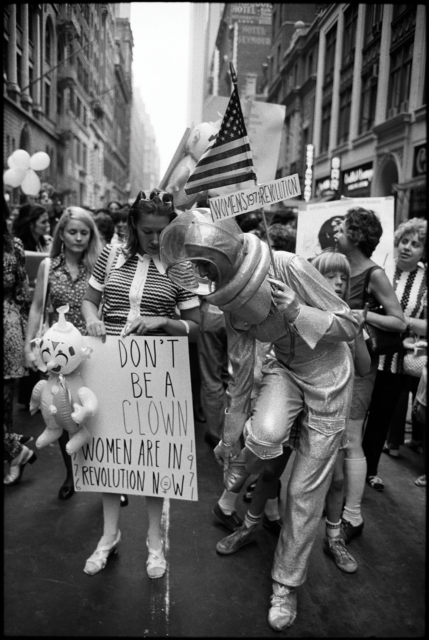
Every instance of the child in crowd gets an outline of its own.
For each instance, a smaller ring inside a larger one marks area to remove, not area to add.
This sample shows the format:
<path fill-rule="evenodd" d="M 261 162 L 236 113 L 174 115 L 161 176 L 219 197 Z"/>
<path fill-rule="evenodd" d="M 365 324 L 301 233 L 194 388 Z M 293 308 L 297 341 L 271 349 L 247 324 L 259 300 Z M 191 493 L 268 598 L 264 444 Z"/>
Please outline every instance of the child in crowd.
<path fill-rule="evenodd" d="M 340 537 L 341 529 L 341 518 L 343 506 L 344 474 L 344 467 L 345 451 L 347 444 L 347 430 L 344 435 L 344 442 L 338 453 L 331 484 L 326 497 L 326 536 L 323 541 L 324 552 L 333 559 L 337 567 L 344 572 L 351 573 L 355 572 L 358 564 L 346 549 L 344 540 Z M 350 266 L 346 257 L 339 252 L 325 251 L 312 260 L 312 264 L 324 277 L 341 299 L 347 302 L 350 288 Z M 365 341 L 365 331 L 361 331 L 350 345 L 354 358 L 355 371 L 362 377 L 370 371 L 371 359 Z M 355 315 L 362 314 L 358 311 L 353 311 Z M 357 318 L 363 322 L 364 318 Z"/>

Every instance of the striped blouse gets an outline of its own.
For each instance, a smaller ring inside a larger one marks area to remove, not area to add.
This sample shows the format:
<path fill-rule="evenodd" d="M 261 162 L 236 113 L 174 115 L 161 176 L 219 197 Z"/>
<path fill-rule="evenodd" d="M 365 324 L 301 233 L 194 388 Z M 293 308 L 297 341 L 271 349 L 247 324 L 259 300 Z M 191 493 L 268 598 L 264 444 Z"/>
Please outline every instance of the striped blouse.
<path fill-rule="evenodd" d="M 423 313 L 424 307 L 427 303 L 427 289 L 426 268 L 422 263 L 418 263 L 417 267 L 414 271 L 410 272 L 403 271 L 396 266 L 393 283 L 393 287 L 404 314 L 410 317 L 419 319 L 423 318 Z M 380 356 L 378 369 L 395 373 L 397 372 L 398 353 L 392 356 Z"/>
<path fill-rule="evenodd" d="M 198 297 L 175 284 L 167 277 L 165 270 L 158 255 L 153 256 L 137 254 L 128 260 L 119 249 L 116 254 L 106 282 L 105 281 L 106 268 L 112 245 L 108 244 L 104 248 L 97 261 L 90 279 L 89 284 L 95 289 L 104 293 L 104 304 L 103 311 L 107 335 L 119 335 L 127 322 L 133 319 L 139 315 L 148 317 L 161 316 L 174 319 L 176 305 L 180 311 L 200 306 Z M 147 335 L 167 335 L 163 330 L 148 331 Z"/>

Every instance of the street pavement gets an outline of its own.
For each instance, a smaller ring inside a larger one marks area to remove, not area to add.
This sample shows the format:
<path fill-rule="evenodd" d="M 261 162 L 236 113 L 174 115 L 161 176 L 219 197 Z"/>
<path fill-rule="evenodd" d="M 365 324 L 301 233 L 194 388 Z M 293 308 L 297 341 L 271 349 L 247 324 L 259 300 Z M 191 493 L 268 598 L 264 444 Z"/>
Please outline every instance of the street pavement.
<path fill-rule="evenodd" d="M 422 455 L 401 447 L 401 458 L 393 459 L 383 453 L 379 471 L 386 485 L 384 493 L 378 493 L 367 486 L 363 501 L 364 529 L 361 537 L 351 542 L 348 547 L 359 565 L 356 574 L 343 574 L 322 551 L 324 521 L 320 521 L 318 536 L 312 551 L 307 581 L 298 589 L 298 616 L 292 628 L 279 633 L 270 630 L 266 621 L 271 591 L 271 566 L 277 539 L 260 525 L 254 542 L 230 556 L 218 556 L 215 544 L 228 533 L 212 514 L 212 509 L 222 492 L 222 473 L 204 439 L 204 424 L 196 423 L 199 502 L 169 500 L 164 511 L 163 525 L 167 541 L 168 569 L 163 579 L 150 580 L 145 571 L 147 518 L 143 497 L 130 496 L 128 506 L 121 509 L 120 528 L 123 536 L 117 555 L 110 558 L 104 571 L 92 578 L 83 572 L 85 561 L 94 550 L 102 532 L 101 497 L 96 493 L 81 493 L 64 502 L 57 500 L 58 491 L 65 478 L 65 469 L 57 442 L 37 452 L 38 459 L 34 465 L 27 465 L 21 483 L 4 489 L 4 636 L 145 637 L 383 637 L 412 638 L 425 636 L 425 559 L 426 490 L 413 485 L 415 478 L 423 472 Z M 36 437 L 45 429 L 40 412 L 32 417 L 20 406 L 15 407 L 15 432 Z M 282 478 L 281 498 L 283 503 L 292 458 Z M 237 503 L 238 514 L 243 518 L 247 507 L 240 496 Z"/>

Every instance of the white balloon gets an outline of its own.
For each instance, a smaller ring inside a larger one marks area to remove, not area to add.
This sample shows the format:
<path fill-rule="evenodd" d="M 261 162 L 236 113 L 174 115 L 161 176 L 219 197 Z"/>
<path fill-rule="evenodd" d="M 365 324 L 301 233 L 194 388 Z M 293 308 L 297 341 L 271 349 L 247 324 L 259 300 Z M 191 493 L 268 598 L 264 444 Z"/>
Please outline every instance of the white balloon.
<path fill-rule="evenodd" d="M 27 195 L 35 196 L 39 193 L 41 186 L 40 180 L 38 176 L 32 169 L 28 169 L 28 170 L 22 183 L 21 186 L 22 191 Z"/>
<path fill-rule="evenodd" d="M 21 185 L 27 172 L 14 168 L 10 169 L 6 170 L 4 174 L 3 179 L 4 184 L 12 187 L 16 188 Z"/>
<path fill-rule="evenodd" d="M 21 170 L 25 171 L 29 168 L 30 164 L 30 156 L 26 150 L 18 149 L 13 152 L 9 159 L 11 163 L 7 162 L 11 168 L 21 169 Z"/>
<path fill-rule="evenodd" d="M 50 164 L 50 158 L 48 154 L 42 151 L 36 153 L 31 156 L 29 165 L 32 170 L 41 171 L 47 168 Z"/>

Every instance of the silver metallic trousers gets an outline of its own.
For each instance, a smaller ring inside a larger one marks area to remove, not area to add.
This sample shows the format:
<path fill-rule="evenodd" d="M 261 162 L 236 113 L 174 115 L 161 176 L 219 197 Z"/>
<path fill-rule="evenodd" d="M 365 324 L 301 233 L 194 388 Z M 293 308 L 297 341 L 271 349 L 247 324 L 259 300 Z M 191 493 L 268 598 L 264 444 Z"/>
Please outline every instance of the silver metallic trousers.
<path fill-rule="evenodd" d="M 288 485 L 282 531 L 276 549 L 271 575 L 275 581 L 292 586 L 299 586 L 306 580 L 310 554 L 316 537 L 326 495 L 331 481 L 333 470 L 349 411 L 352 385 L 352 380 L 342 396 L 343 408 L 338 407 L 337 420 L 318 420 L 313 401 L 312 418 L 308 419 L 308 409 L 301 386 L 292 373 L 278 362 L 265 368 L 262 384 L 252 417 L 247 421 L 244 432 L 247 447 L 261 458 L 273 458 L 281 454 L 283 445 L 287 443 L 296 448 L 294 461 Z M 299 438 L 292 428 L 295 420 L 300 414 L 299 427 Z M 325 408 L 321 410 L 321 414 L 325 413 L 330 396 L 325 394 Z"/>

